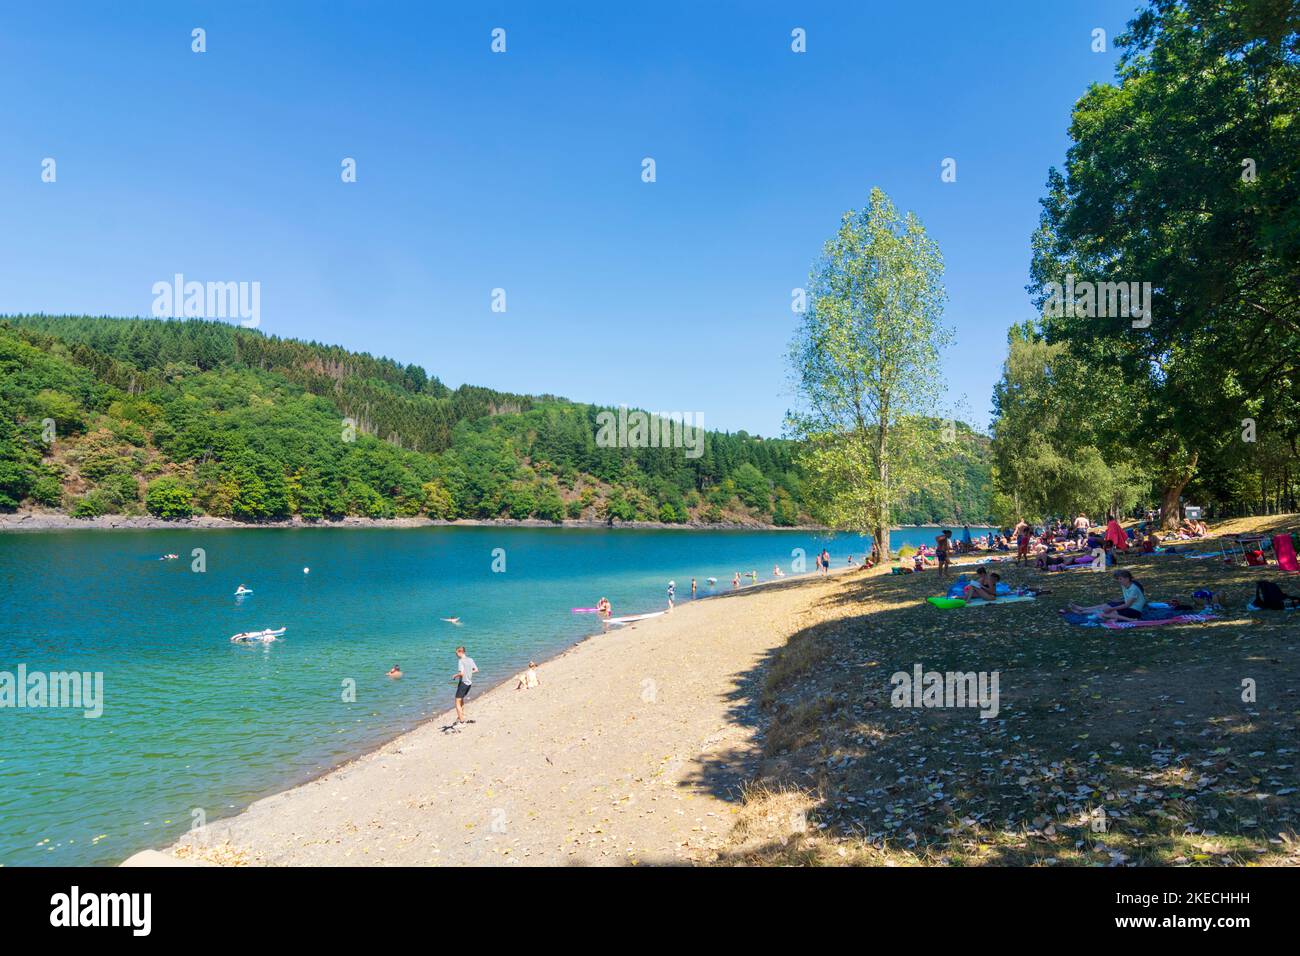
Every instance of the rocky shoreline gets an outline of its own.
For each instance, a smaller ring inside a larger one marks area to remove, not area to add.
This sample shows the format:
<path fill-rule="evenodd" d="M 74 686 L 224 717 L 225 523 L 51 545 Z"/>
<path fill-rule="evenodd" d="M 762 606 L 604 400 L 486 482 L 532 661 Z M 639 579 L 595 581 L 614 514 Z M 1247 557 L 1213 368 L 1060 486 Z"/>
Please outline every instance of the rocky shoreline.
<path fill-rule="evenodd" d="M 446 527 L 597 528 L 664 529 L 690 531 L 739 530 L 774 530 L 817 532 L 828 530 L 819 526 L 782 526 L 728 522 L 711 523 L 692 522 L 677 524 L 635 521 L 566 520 L 558 523 L 537 519 L 478 519 L 438 520 L 421 517 L 382 519 L 353 516 L 335 520 L 308 521 L 298 517 L 279 521 L 245 522 L 210 516 L 198 516 L 187 519 L 168 520 L 149 516 L 106 515 L 93 518 L 75 518 L 62 513 L 29 511 L 0 515 L 0 531 L 105 530 L 227 530 L 270 528 L 403 528 Z"/>

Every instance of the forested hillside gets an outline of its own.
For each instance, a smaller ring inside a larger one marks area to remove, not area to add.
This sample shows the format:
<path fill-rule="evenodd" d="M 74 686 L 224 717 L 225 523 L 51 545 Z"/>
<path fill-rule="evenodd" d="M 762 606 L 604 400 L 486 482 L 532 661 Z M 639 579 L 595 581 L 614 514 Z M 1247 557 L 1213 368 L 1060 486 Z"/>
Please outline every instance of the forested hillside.
<path fill-rule="evenodd" d="M 78 516 L 149 513 L 166 519 L 206 513 L 250 522 L 298 516 L 311 520 L 343 517 L 524 518 L 794 525 L 809 521 L 795 442 L 707 431 L 699 457 L 688 457 L 682 448 L 598 447 L 600 407 L 470 386 L 450 389 L 422 368 L 320 344 L 277 338 L 217 321 L 18 316 L 0 321 L 0 509 L 56 508 Z M 987 439 L 964 430 L 945 469 L 954 483 L 949 493 L 920 495 L 900 521 L 979 520 L 987 513 Z"/>

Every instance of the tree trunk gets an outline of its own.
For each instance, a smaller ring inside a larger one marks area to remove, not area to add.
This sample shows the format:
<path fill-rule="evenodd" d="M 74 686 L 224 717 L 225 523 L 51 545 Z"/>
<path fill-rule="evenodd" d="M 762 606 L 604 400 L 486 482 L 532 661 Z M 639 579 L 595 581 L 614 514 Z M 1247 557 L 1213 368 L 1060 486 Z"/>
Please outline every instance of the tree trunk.
<path fill-rule="evenodd" d="M 888 440 L 888 427 L 886 423 L 886 416 L 888 408 L 887 402 L 881 402 L 881 419 L 877 431 L 877 461 L 881 493 L 878 524 L 878 539 L 881 543 L 882 559 L 887 558 L 890 553 L 890 499 L 892 494 L 889 481 Z"/>
<path fill-rule="evenodd" d="M 1170 531 L 1176 530 L 1180 523 L 1179 498 L 1188 481 L 1184 480 L 1175 484 L 1166 486 L 1162 492 L 1161 503 L 1161 526 L 1163 530 Z"/>
<path fill-rule="evenodd" d="M 1162 489 L 1161 502 L 1161 530 L 1171 531 L 1177 529 L 1182 518 L 1179 507 L 1179 499 L 1184 489 L 1195 474 L 1200 452 L 1193 452 L 1190 461 L 1182 471 L 1175 473 L 1167 473 Z"/>

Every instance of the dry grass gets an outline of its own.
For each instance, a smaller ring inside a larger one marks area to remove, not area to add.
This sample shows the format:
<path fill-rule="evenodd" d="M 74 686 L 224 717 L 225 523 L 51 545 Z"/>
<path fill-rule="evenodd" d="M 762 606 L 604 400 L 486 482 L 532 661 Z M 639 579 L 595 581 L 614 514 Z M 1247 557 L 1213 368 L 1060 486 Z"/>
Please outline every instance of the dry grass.
<path fill-rule="evenodd" d="M 1035 602 L 948 611 L 932 608 L 923 598 L 942 589 L 933 574 L 849 577 L 838 583 L 769 666 L 760 701 L 767 721 L 763 767 L 748 789 L 730 843 L 718 856 L 723 864 L 845 865 L 1295 865 L 1299 862 L 1300 667 L 1295 653 L 1300 615 L 1243 611 L 1257 581 L 1280 573 L 1175 557 L 1122 557 L 1156 599 L 1186 601 L 1197 586 L 1219 592 L 1227 609 L 1217 622 L 1117 631 L 1068 625 L 1057 612 L 1071 601 L 1093 603 L 1118 596 L 1111 577 L 1085 571 L 1045 573 L 1002 566 L 1005 579 L 1052 589 Z M 928 670 L 999 671 L 1001 712 L 983 721 L 974 710 L 897 708 L 890 705 L 890 675 L 916 663 Z M 1234 533 L 1296 526 L 1294 515 L 1229 524 Z M 1245 680 L 1254 681 L 1256 700 L 1242 699 Z"/>

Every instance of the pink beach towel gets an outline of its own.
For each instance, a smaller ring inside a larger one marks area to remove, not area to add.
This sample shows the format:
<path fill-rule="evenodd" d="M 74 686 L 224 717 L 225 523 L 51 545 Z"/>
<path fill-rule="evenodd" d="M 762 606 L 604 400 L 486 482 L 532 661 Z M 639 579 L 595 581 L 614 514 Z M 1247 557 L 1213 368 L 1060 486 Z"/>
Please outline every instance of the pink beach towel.
<path fill-rule="evenodd" d="M 1300 566 L 1297 562 L 1297 558 L 1290 534 L 1281 534 L 1272 537 L 1274 553 L 1279 569 L 1292 573 L 1300 573 Z"/>

